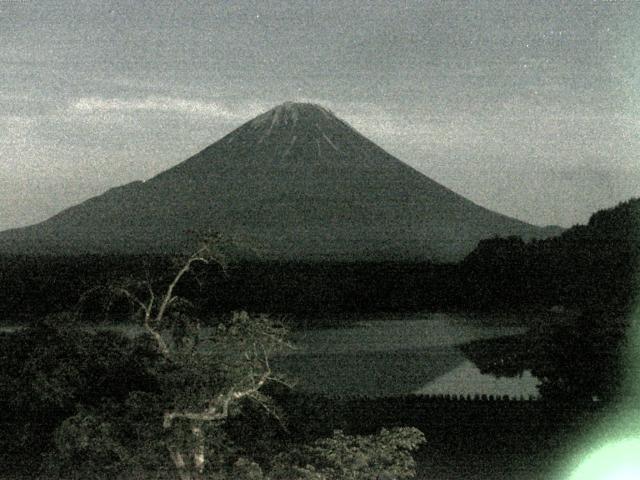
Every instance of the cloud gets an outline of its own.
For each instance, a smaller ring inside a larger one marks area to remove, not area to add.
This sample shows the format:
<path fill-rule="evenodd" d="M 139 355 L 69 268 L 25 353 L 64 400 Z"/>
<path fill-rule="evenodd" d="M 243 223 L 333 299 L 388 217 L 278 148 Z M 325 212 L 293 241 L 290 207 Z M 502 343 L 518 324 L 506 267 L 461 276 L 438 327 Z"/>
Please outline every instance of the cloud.
<path fill-rule="evenodd" d="M 263 111 L 265 107 L 256 103 L 237 105 L 232 107 L 220 102 L 215 102 L 168 96 L 149 96 L 142 98 L 121 98 L 83 97 L 73 100 L 69 107 L 69 112 L 83 115 L 117 113 L 123 114 L 146 113 L 174 113 L 202 118 L 215 119 L 223 121 L 230 121 L 247 120 Z"/>

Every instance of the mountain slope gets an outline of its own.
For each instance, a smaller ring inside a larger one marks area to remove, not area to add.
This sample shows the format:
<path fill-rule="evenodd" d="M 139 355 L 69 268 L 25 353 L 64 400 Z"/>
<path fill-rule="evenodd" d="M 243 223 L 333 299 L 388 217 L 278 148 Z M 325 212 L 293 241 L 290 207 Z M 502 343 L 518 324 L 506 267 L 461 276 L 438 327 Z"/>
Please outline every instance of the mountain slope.
<path fill-rule="evenodd" d="M 285 103 L 255 118 L 189 159 L 145 182 L 136 182 L 114 189 L 67 210 L 37 225 L 0 233 L 0 251 L 41 253 L 104 252 L 172 252 L 186 248 L 184 230 L 212 230 L 251 239 L 262 247 L 263 255 L 269 258 L 294 259 L 416 259 L 450 260 L 460 258 L 471 251 L 479 240 L 496 235 L 516 235 L 527 238 L 548 236 L 548 231 L 487 210 L 446 188 L 393 157 L 322 107 L 310 104 Z"/>

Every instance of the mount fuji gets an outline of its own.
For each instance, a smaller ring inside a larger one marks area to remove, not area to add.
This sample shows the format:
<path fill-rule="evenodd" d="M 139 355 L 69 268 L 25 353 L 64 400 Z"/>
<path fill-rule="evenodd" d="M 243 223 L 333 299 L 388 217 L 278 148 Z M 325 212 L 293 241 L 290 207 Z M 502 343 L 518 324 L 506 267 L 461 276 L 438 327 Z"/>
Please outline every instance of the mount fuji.
<path fill-rule="evenodd" d="M 458 260 L 470 252 L 479 240 L 495 236 L 517 235 L 525 239 L 542 238 L 559 233 L 558 228 L 534 226 L 484 208 L 445 187 L 392 156 L 323 107 L 305 103 L 284 103 L 249 121 L 192 157 L 144 182 L 139 181 L 115 188 L 61 212 L 40 224 L 0 232 L 0 252 L 40 254 L 116 253 L 173 253 L 189 248 L 188 230 L 218 232 L 255 241 L 266 258 L 284 260 L 423 260 L 446 261 Z"/>

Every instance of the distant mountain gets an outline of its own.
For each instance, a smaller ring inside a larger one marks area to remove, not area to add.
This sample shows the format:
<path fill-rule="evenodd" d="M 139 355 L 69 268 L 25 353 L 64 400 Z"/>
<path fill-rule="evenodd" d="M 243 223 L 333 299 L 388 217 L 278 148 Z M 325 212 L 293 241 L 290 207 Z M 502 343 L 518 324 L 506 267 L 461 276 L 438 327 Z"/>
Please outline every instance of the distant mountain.
<path fill-rule="evenodd" d="M 468 254 L 480 240 L 489 237 L 515 235 L 526 239 L 545 237 L 559 233 L 559 228 L 540 228 L 485 209 L 446 188 L 393 157 L 324 108 L 313 104 L 285 103 L 251 120 L 194 156 L 145 182 L 135 182 L 116 188 L 68 209 L 39 224 L 0 233 L 0 252 L 27 253 L 107 253 L 176 252 L 189 247 L 185 230 L 211 230 L 246 239 L 260 246 L 263 256 L 276 259 L 335 260 L 427 259 L 436 260 L 457 260 Z"/>

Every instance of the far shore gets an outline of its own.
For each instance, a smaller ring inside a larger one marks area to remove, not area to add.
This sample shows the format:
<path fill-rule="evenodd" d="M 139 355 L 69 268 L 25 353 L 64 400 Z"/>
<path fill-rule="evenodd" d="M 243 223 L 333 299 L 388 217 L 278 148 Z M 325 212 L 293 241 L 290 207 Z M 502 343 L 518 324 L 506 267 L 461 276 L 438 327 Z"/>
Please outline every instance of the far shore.
<path fill-rule="evenodd" d="M 574 308 L 534 306 L 529 308 L 490 311 L 480 310 L 445 309 L 434 311 L 416 311 L 344 312 L 338 311 L 321 314 L 285 314 L 281 313 L 269 314 L 272 318 L 282 319 L 292 331 L 301 330 L 311 330 L 329 328 L 351 328 L 365 326 L 372 321 L 404 321 L 421 316 L 440 314 L 464 317 L 478 323 L 479 326 L 492 327 L 496 326 L 511 327 L 537 327 L 569 321 L 579 317 L 580 312 Z M 98 330 L 109 329 L 129 331 L 139 326 L 139 334 L 144 331 L 140 325 L 127 319 L 111 319 L 107 321 L 95 322 L 80 322 L 84 325 Z M 11 333 L 27 326 L 42 319 L 35 317 L 24 317 L 18 320 L 0 320 L 0 333 Z M 203 321 L 203 326 L 210 322 Z"/>

